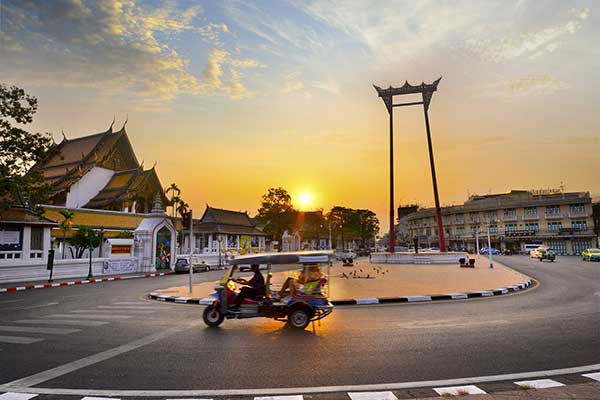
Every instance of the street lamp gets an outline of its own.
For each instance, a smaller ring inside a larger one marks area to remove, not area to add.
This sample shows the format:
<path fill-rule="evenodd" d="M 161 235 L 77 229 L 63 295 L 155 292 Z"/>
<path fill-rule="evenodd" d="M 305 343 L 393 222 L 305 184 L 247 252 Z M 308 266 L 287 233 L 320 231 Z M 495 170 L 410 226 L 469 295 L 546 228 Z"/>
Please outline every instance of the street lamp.
<path fill-rule="evenodd" d="M 431 99 L 442 77 L 430 84 L 411 85 L 406 81 L 403 86 L 396 88 L 391 86 L 386 89 L 373 85 L 378 94 L 382 99 L 389 114 L 390 154 L 390 212 L 389 245 L 389 252 L 393 253 L 395 249 L 394 220 L 394 178 L 393 139 L 393 107 L 399 107 L 417 105 L 423 105 L 424 114 L 428 144 L 429 156 L 432 179 L 438 229 L 438 235 L 441 252 L 446 252 L 446 248 L 441 210 L 439 200 L 436 175 L 428 114 L 428 110 Z M 393 95 L 422 94 L 422 101 L 396 104 L 393 104 Z"/>
<path fill-rule="evenodd" d="M 487 227 L 487 231 L 488 249 L 488 253 L 490 265 L 489 269 L 490 268 L 494 268 L 493 263 L 493 259 L 491 247 L 490 227 L 490 226 L 492 222 L 496 224 L 500 223 L 502 221 L 499 219 L 495 219 L 497 220 L 489 221 L 486 223 Z"/>

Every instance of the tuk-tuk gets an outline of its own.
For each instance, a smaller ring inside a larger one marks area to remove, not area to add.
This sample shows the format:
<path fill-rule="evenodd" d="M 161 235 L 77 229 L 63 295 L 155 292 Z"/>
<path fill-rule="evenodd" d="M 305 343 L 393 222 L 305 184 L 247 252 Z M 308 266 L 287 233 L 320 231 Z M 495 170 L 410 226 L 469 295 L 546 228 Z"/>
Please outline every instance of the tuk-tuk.
<path fill-rule="evenodd" d="M 203 321 L 210 327 L 217 327 L 226 319 L 235 319 L 265 317 L 288 323 L 295 328 L 304 329 L 312 321 L 320 320 L 330 314 L 334 309 L 328 298 L 329 294 L 329 268 L 333 251 L 304 251 L 302 252 L 267 253 L 257 255 L 241 256 L 229 261 L 230 267 L 208 299 L 204 299 L 200 302 L 207 305 L 203 313 Z M 271 290 L 271 265 L 279 264 L 297 264 L 302 265 L 303 270 L 319 268 L 319 280 L 307 282 L 284 296 L 279 296 L 278 292 Z M 266 264 L 268 273 L 265 282 L 265 294 L 251 298 L 244 298 L 239 309 L 232 307 L 237 298 L 236 287 L 234 276 L 240 265 Z M 327 273 L 323 274 L 320 270 L 322 265 L 327 265 Z"/>

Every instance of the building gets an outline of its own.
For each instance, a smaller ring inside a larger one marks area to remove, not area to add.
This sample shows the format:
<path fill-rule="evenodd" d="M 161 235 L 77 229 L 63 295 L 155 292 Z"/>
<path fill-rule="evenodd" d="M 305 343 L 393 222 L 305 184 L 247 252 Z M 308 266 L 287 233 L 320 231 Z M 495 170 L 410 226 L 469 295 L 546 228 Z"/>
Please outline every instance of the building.
<path fill-rule="evenodd" d="M 14 207 L 8 210 L 0 210 L 0 266 L 4 265 L 27 264 L 32 262 L 41 263 L 46 263 L 48 254 L 51 247 L 50 232 L 52 228 L 58 225 L 56 222 L 50 219 L 36 215 L 33 211 L 25 207 Z"/>
<path fill-rule="evenodd" d="M 113 132 L 112 126 L 104 132 L 72 139 L 65 138 L 55 146 L 55 155 L 45 163 L 35 165 L 32 169 L 40 171 L 52 188 L 49 204 L 74 209 L 80 208 L 145 213 L 151 210 L 156 193 L 161 193 L 163 204 L 167 204 L 160 181 L 154 167 L 146 170 L 138 161 L 125 129 L 125 123 L 119 131 Z"/>
<path fill-rule="evenodd" d="M 592 212 L 592 201 L 589 193 L 585 192 L 564 193 L 557 190 L 535 191 L 514 190 L 508 193 L 477 196 L 471 196 L 463 205 L 442 207 L 442 216 L 448 247 L 453 250 L 467 249 L 475 252 L 477 241 L 481 242 L 481 247 L 487 246 L 487 232 L 489 227 L 492 246 L 501 249 L 509 249 L 515 252 L 522 251 L 524 244 L 545 244 L 555 249 L 558 254 L 579 254 L 585 249 L 593 246 L 596 242 Z M 410 236 L 417 237 L 421 246 L 439 246 L 434 208 L 428 208 L 409 215 L 406 219 Z"/>
<path fill-rule="evenodd" d="M 245 212 L 240 212 L 207 206 L 201 219 L 193 219 L 194 243 L 194 253 L 211 255 L 213 254 L 217 255 L 221 253 L 244 254 L 251 252 L 260 252 L 265 251 L 265 239 L 267 235 L 256 227 L 253 219 Z M 189 238 L 189 232 L 182 230 L 183 244 L 182 253 L 190 253 Z"/>

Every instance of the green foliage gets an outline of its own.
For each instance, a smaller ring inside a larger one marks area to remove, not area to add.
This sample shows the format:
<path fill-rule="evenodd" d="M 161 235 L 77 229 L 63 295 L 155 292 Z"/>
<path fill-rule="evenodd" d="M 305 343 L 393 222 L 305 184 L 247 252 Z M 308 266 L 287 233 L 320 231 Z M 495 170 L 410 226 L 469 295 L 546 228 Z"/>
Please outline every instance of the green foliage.
<path fill-rule="evenodd" d="M 265 225 L 264 230 L 272 239 L 280 241 L 285 230 L 291 231 L 297 217 L 298 211 L 294 209 L 291 203 L 291 197 L 285 189 L 280 188 L 269 188 L 267 194 L 262 196 L 262 204 L 258 211 L 257 220 Z"/>
<path fill-rule="evenodd" d="M 53 153 L 53 140 L 50 134 L 30 133 L 16 125 L 25 125 L 33 122 L 33 116 L 37 110 L 37 99 L 25 93 L 23 89 L 14 86 L 8 87 L 0 83 L 0 207 L 6 209 L 13 205 L 23 204 L 27 203 L 33 206 L 46 202 L 51 190 L 50 186 L 45 183 L 41 172 L 29 169 L 35 164 L 47 160 Z"/>
<path fill-rule="evenodd" d="M 134 237 L 134 233 L 132 231 L 128 231 L 122 231 L 117 234 L 116 238 L 125 239 L 129 239 Z"/>
<path fill-rule="evenodd" d="M 342 247 L 345 247 L 345 241 L 356 239 L 360 240 L 363 247 L 367 247 L 367 243 L 379 232 L 379 222 L 374 212 L 367 209 L 354 209 L 338 206 L 334 206 L 327 216 L 328 221 L 332 227 L 332 232 L 341 237 L 342 243 Z"/>
<path fill-rule="evenodd" d="M 68 241 L 71 246 L 75 247 L 75 252 L 76 253 L 72 254 L 73 258 L 81 258 L 85 250 L 88 249 L 91 251 L 95 248 L 99 247 L 101 241 L 101 237 L 100 233 L 88 227 L 83 226 L 78 229 L 74 234 Z"/>

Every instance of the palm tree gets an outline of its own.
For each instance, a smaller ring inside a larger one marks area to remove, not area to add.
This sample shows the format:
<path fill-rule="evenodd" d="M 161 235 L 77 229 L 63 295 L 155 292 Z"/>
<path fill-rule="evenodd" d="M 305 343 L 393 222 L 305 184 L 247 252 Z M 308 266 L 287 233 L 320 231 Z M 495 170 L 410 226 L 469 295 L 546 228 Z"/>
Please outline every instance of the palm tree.
<path fill-rule="evenodd" d="M 66 244 L 66 234 L 68 230 L 70 230 L 73 224 L 72 220 L 73 220 L 75 214 L 71 211 L 67 209 L 64 209 L 59 211 L 59 212 L 63 218 L 58 227 L 62 230 L 63 234 L 62 260 L 64 259 Z"/>
<path fill-rule="evenodd" d="M 176 202 L 174 201 L 176 196 L 177 197 L 180 195 L 181 191 L 178 187 L 176 183 L 171 183 L 169 187 L 164 191 L 167 196 L 170 192 L 171 194 L 171 199 L 172 215 L 174 218 L 175 214 L 175 206 Z"/>
<path fill-rule="evenodd" d="M 179 200 L 177 208 L 177 212 L 182 215 L 187 212 L 188 212 L 189 206 L 189 204 L 185 203 L 183 200 Z"/>

